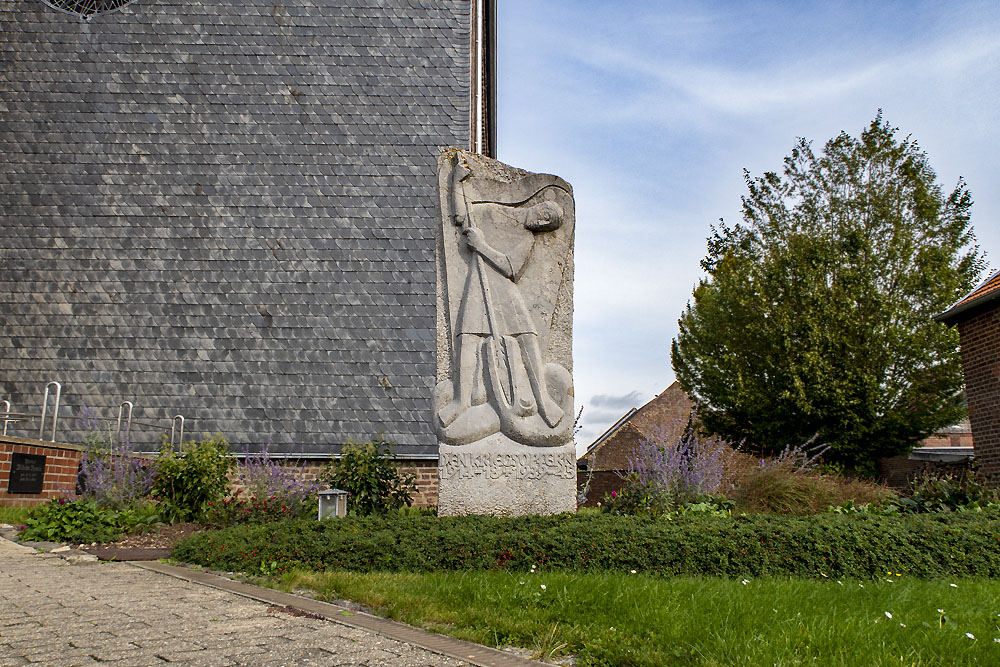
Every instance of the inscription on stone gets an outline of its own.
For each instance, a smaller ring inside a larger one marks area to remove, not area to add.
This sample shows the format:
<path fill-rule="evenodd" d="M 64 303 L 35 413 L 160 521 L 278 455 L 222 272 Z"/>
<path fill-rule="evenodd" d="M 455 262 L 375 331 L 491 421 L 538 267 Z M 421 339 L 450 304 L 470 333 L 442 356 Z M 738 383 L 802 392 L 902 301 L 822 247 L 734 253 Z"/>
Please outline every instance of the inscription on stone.
<path fill-rule="evenodd" d="M 11 467 L 9 479 L 8 493 L 31 494 L 38 494 L 42 492 L 43 486 L 46 457 L 42 455 L 35 455 L 20 453 L 12 453 Z"/>
<path fill-rule="evenodd" d="M 576 477 L 576 465 L 573 455 L 568 452 L 513 453 L 449 453 L 443 454 L 440 464 L 445 477 L 453 479 L 470 479 L 478 477 L 493 480 L 537 480 L 550 477 L 567 479 Z"/>

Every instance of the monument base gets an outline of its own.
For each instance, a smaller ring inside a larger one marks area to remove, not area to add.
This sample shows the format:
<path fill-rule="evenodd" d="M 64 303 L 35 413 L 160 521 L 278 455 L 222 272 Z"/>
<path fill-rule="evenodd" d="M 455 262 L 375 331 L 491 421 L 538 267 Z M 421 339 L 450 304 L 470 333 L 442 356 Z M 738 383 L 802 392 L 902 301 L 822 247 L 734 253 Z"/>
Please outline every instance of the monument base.
<path fill-rule="evenodd" d="M 551 514 L 576 511 L 576 454 L 573 442 L 553 447 L 524 446 L 500 434 L 495 434 L 474 443 L 456 446 L 439 444 L 439 481 L 438 514 L 444 516 L 477 514 L 508 516 Z"/>

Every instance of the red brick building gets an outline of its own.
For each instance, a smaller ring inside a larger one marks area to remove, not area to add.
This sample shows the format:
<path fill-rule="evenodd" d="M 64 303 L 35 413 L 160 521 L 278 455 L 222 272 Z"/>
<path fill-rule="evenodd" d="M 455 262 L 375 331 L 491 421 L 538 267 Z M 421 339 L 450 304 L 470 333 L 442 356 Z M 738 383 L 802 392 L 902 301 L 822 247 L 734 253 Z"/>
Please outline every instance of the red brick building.
<path fill-rule="evenodd" d="M 961 344 L 961 356 L 966 385 L 966 394 L 976 459 L 980 471 L 990 478 L 993 485 L 1000 485 L 1000 271 L 996 271 L 979 286 L 935 319 L 958 328 Z"/>
<path fill-rule="evenodd" d="M 675 423 L 686 424 L 694 409 L 695 405 L 680 387 L 679 383 L 675 382 L 643 406 L 631 409 L 592 444 L 578 462 L 578 480 L 581 490 L 589 478 L 590 486 L 584 506 L 594 506 L 608 492 L 620 489 L 623 483 L 621 475 L 627 468 L 628 457 L 641 440 L 646 440 L 654 436 L 657 430 Z"/>

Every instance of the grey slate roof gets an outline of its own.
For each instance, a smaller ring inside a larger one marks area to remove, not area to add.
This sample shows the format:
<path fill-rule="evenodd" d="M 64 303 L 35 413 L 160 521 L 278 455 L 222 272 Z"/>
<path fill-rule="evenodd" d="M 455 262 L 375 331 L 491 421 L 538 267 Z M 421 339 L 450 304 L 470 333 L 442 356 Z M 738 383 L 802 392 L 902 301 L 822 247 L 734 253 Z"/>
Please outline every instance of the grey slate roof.
<path fill-rule="evenodd" d="M 469 145 L 469 1 L 461 0 L 143 0 L 85 22 L 32 0 L 5 0 L 0 7 L 0 399 L 9 398 L 17 410 L 38 412 L 46 381 L 63 382 L 63 406 L 76 409 L 84 402 L 113 418 L 122 399 L 136 402 L 135 419 L 168 426 L 172 414 L 183 413 L 189 433 L 222 432 L 238 445 L 272 442 L 272 451 L 327 453 L 349 438 L 366 439 L 379 433 L 398 443 L 397 455 L 436 455 L 437 445 L 429 420 L 435 373 L 435 292 L 436 156 L 441 147 Z"/>

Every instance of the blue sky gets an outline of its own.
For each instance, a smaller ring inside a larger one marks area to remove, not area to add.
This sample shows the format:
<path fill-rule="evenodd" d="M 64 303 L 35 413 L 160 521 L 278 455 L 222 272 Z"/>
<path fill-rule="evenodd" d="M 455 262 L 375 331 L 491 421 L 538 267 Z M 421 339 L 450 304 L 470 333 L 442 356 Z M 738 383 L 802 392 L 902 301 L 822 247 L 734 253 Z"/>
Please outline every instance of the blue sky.
<path fill-rule="evenodd" d="M 753 175 L 779 168 L 798 136 L 813 140 L 817 148 L 843 129 L 856 137 L 881 107 L 885 120 L 918 141 L 947 191 L 963 176 L 975 200 L 972 224 L 993 269 L 1000 265 L 1000 2 L 685 3 L 668 1 L 498 0 L 499 159 L 520 167 L 560 175 L 573 185 L 577 202 L 574 365 L 577 405 L 585 408 L 578 446 L 585 446 L 630 407 L 641 405 L 674 381 L 668 350 L 680 315 L 698 278 L 710 225 L 723 217 L 728 223 L 739 221 L 744 167 Z"/>

